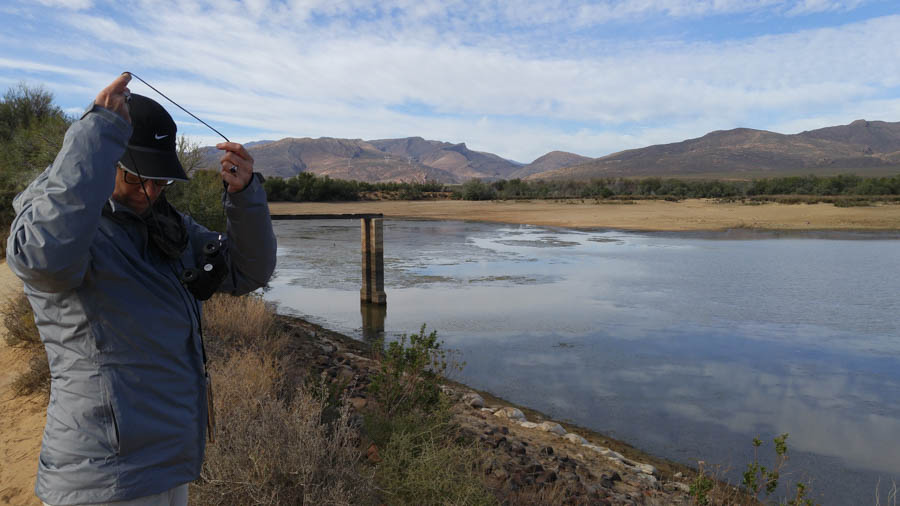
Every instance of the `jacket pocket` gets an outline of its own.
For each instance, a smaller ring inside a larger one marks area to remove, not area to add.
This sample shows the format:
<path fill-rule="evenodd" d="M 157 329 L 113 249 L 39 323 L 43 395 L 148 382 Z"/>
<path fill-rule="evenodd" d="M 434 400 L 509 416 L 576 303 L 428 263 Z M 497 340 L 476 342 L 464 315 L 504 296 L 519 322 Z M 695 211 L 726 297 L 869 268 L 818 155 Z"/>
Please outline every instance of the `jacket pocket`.
<path fill-rule="evenodd" d="M 104 405 L 106 412 L 106 433 L 108 441 L 110 447 L 117 456 L 120 454 L 120 434 L 118 420 L 116 414 L 111 390 L 108 379 L 103 375 L 102 382 L 104 397 Z"/>

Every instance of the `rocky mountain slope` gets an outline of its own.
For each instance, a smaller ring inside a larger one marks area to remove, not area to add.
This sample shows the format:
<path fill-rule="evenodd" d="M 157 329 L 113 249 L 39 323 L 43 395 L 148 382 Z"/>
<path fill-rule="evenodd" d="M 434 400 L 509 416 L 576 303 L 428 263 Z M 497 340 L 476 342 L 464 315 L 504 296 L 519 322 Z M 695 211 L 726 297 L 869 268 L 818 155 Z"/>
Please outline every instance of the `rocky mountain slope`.
<path fill-rule="evenodd" d="M 292 177 L 301 172 L 308 172 L 340 179 L 352 179 L 371 182 L 399 181 L 416 182 L 435 181 L 449 183 L 460 183 L 473 178 L 488 180 L 506 179 L 522 165 L 492 154 L 470 150 L 464 143 L 454 144 L 413 137 L 411 138 L 372 140 L 324 138 L 286 138 L 278 141 L 247 147 L 254 158 L 256 169 L 267 176 Z M 214 150 L 207 150 L 204 167 L 216 167 L 219 154 Z"/>
<path fill-rule="evenodd" d="M 246 144 L 256 161 L 256 168 L 266 176 L 291 177 L 305 171 L 337 178 L 376 182 L 391 181 L 461 183 L 474 178 L 490 181 L 502 179 L 563 179 L 586 180 L 599 177 L 699 177 L 744 178 L 811 173 L 825 175 L 850 172 L 864 175 L 891 174 L 900 171 L 900 123 L 858 120 L 846 125 L 830 127 L 788 135 L 768 131 L 743 128 L 712 132 L 701 137 L 680 142 L 623 151 L 595 159 L 568 152 L 552 151 L 525 165 L 489 153 L 471 150 L 463 143 L 456 144 L 417 137 L 371 140 L 327 138 L 290 138 Z M 216 168 L 219 155 L 214 148 L 205 148 L 205 167 Z"/>
<path fill-rule="evenodd" d="M 844 172 L 867 174 L 897 172 L 900 168 L 900 123 L 858 120 L 848 125 L 826 128 L 789 135 L 743 128 L 712 132 L 699 138 L 619 152 L 577 165 L 531 175 L 528 179 L 568 179 L 584 180 L 600 177 L 639 176 L 754 177 L 790 174 L 833 174 Z"/>
<path fill-rule="evenodd" d="M 528 176 L 558 169 L 577 165 L 589 162 L 592 158 L 587 157 L 572 153 L 561 151 L 553 151 L 536 159 L 529 164 L 524 166 L 512 174 L 510 179 L 517 178 L 523 179 Z"/>

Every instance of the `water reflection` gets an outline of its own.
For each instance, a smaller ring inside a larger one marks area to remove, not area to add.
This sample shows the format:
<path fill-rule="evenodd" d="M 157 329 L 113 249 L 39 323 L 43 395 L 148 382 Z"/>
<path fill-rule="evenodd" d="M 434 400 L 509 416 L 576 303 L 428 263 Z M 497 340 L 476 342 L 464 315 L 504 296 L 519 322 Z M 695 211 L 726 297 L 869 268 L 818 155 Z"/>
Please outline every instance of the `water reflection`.
<path fill-rule="evenodd" d="M 362 318 L 362 339 L 368 342 L 371 342 L 384 339 L 385 335 L 385 321 L 387 313 L 387 304 L 376 304 L 360 302 L 360 311 Z"/>
<path fill-rule="evenodd" d="M 425 322 L 468 362 L 461 380 L 557 416 L 620 437 L 654 453 L 692 463 L 699 459 L 741 467 L 751 456 L 750 440 L 758 435 L 766 439 L 783 432 L 790 432 L 791 468 L 811 473 L 813 489 L 827 494 L 827 504 L 848 504 L 871 499 L 878 477 L 900 477 L 900 326 L 895 316 L 900 307 L 895 288 L 900 280 L 900 242 L 893 240 L 853 240 L 786 238 L 754 240 L 719 240 L 663 234 L 638 235 L 611 231 L 584 232 L 537 227 L 450 222 L 385 222 L 385 279 L 392 306 L 390 315 L 368 314 L 359 304 L 358 227 L 318 229 L 315 223 L 279 222 L 279 274 L 266 296 L 288 311 L 358 337 L 414 332 Z"/>

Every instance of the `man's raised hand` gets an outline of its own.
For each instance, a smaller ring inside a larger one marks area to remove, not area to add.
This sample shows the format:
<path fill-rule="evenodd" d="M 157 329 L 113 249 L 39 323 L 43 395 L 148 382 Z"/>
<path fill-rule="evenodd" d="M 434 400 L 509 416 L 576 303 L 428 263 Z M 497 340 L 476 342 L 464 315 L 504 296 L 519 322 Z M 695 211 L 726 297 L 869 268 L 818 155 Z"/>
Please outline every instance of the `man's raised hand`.
<path fill-rule="evenodd" d="M 99 106 L 103 107 L 116 113 L 123 117 L 127 122 L 131 123 L 130 117 L 126 103 L 126 97 L 130 92 L 127 87 L 132 75 L 126 72 L 118 77 L 98 94 L 94 103 Z"/>

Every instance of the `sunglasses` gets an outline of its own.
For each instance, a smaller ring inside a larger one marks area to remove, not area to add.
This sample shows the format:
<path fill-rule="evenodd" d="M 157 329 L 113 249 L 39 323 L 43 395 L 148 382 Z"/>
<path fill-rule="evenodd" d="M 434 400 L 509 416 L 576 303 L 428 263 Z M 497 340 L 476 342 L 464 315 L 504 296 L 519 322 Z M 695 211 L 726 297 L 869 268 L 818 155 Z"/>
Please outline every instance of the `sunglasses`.
<path fill-rule="evenodd" d="M 123 170 L 124 176 L 124 181 L 129 184 L 151 183 L 158 187 L 166 187 L 172 185 L 175 181 L 171 179 L 150 179 L 141 177 L 131 173 L 126 170 Z"/>

